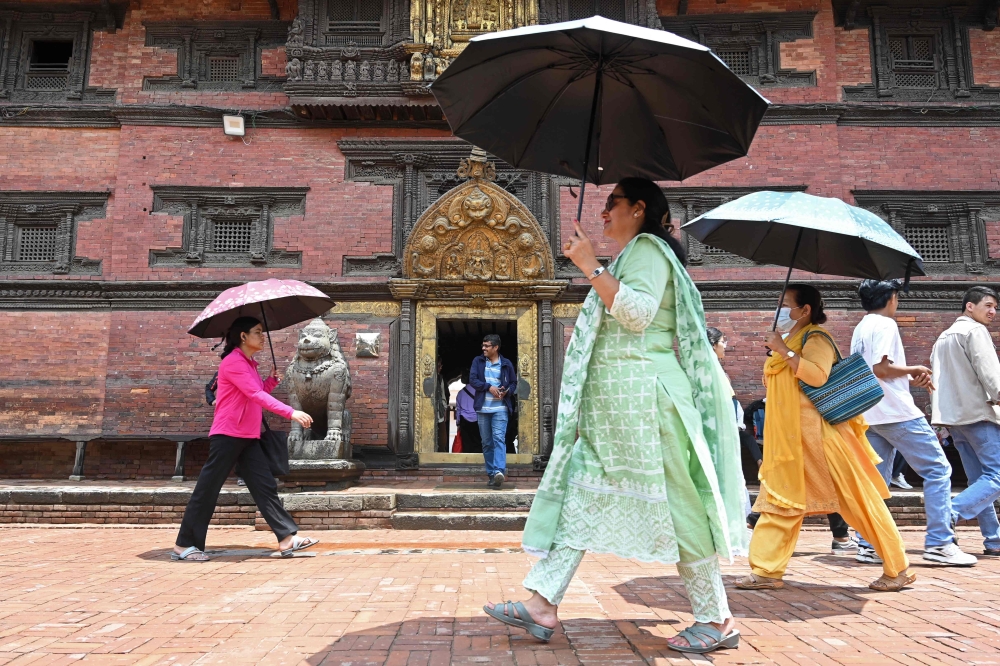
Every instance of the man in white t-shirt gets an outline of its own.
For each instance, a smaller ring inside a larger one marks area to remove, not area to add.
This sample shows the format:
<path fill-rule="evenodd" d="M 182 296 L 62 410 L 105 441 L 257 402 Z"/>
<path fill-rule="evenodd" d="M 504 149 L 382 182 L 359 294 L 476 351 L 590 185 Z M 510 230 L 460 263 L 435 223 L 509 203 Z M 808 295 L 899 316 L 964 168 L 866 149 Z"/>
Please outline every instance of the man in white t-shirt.
<path fill-rule="evenodd" d="M 955 566 L 973 566 L 978 558 L 960 550 L 955 543 L 951 507 L 951 467 L 937 438 L 921 410 L 917 408 L 909 390 L 911 385 L 934 391 L 930 369 L 924 366 L 908 366 L 895 317 L 898 304 L 899 281 L 864 280 L 859 290 L 862 305 L 868 314 L 857 324 L 852 337 L 851 354 L 860 353 L 872 369 L 884 392 L 884 399 L 863 414 L 870 427 L 867 433 L 871 445 L 883 461 L 877 467 L 888 485 L 895 454 L 901 454 L 913 471 L 923 478 L 924 500 L 927 523 L 923 560 Z M 870 544 L 859 538 L 858 561 L 880 563 L 880 559 Z"/>

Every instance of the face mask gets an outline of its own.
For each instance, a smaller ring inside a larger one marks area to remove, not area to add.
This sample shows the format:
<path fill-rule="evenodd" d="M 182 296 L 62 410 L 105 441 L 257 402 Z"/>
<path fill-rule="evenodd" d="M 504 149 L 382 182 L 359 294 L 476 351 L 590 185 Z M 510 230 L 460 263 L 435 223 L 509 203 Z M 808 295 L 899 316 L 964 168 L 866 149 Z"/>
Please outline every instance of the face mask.
<path fill-rule="evenodd" d="M 794 327 L 797 322 L 797 319 L 792 319 L 790 315 L 791 308 L 785 307 L 780 308 L 776 326 L 776 330 L 783 333 L 788 333 Z"/>

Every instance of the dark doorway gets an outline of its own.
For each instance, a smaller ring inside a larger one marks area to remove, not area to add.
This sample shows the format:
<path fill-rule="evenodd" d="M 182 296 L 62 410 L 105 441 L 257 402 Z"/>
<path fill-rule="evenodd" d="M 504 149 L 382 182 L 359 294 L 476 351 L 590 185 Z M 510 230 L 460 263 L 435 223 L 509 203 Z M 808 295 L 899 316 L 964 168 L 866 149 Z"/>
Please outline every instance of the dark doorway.
<path fill-rule="evenodd" d="M 484 336 L 491 333 L 499 335 L 501 339 L 500 354 L 510 361 L 516 370 L 518 366 L 517 323 L 513 320 L 483 320 L 477 319 L 451 320 L 438 318 L 437 323 L 437 358 L 443 363 L 442 375 L 448 385 L 466 375 L 474 358 L 482 354 L 482 341 Z M 455 422 L 453 411 L 443 424 L 438 424 L 436 444 L 437 452 L 449 452 L 449 438 Z M 513 414 L 509 417 L 506 440 L 507 452 L 514 453 L 513 441 L 518 432 L 517 415 Z M 481 452 L 481 441 L 470 442 L 466 447 L 463 434 L 463 452 Z"/>

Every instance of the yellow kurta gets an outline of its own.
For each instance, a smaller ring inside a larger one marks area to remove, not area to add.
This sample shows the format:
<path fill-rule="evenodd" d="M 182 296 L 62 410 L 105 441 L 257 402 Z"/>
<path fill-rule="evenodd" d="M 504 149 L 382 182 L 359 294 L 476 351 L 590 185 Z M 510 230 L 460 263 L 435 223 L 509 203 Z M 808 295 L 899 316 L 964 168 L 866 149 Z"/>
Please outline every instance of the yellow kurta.
<path fill-rule="evenodd" d="M 792 554 L 804 515 L 838 513 L 870 543 L 883 559 L 886 574 L 893 577 L 906 570 L 908 563 L 899 531 L 883 501 L 891 495 L 875 465 L 880 461 L 865 436 L 867 425 L 861 416 L 844 423 L 832 425 L 825 421 L 798 385 L 799 379 L 812 387 L 825 384 L 838 355 L 827 339 L 818 334 L 810 336 L 804 348 L 801 340 L 809 330 L 824 330 L 811 324 L 786 340 L 786 344 L 799 355 L 799 366 L 795 375 L 783 357 L 773 356 L 766 363 L 764 381 L 767 392 L 765 417 L 763 463 L 760 471 L 761 491 L 753 508 L 762 514 L 750 543 L 750 562 L 755 575 L 781 578 Z"/>

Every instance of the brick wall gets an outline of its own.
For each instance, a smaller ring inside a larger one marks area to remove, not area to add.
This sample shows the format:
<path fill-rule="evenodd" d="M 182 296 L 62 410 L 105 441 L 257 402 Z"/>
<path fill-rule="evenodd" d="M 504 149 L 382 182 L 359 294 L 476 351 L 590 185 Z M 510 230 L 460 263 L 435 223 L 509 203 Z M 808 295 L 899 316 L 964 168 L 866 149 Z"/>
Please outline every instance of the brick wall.
<path fill-rule="evenodd" d="M 288 99 L 281 89 L 282 82 L 274 82 L 263 91 L 237 91 L 231 92 L 191 90 L 173 91 L 143 90 L 143 78 L 177 75 L 177 49 L 145 46 L 146 33 L 143 22 L 171 21 L 258 21 L 271 19 L 268 2 L 244 2 L 187 0 L 172 2 L 161 1 L 156 3 L 142 2 L 141 9 L 133 8 L 127 12 L 123 28 L 114 32 L 95 32 L 89 82 L 91 86 L 117 89 L 119 104 L 174 104 L 211 106 L 218 108 L 249 109 L 270 109 L 287 107 Z M 262 56 L 262 74 L 284 77 L 285 59 L 284 48 L 267 49 Z M 288 21 L 297 13 L 297 9 L 286 7 L 283 16 Z M 230 9 L 239 6 L 243 9 Z"/>
<path fill-rule="evenodd" d="M 320 129 L 287 130 L 271 129 L 248 130 L 247 145 L 238 137 L 226 137 L 219 128 L 195 128 L 128 126 L 121 128 L 122 146 L 115 203 L 108 209 L 115 240 L 104 274 L 119 279 L 261 279 L 265 276 L 325 280 L 340 275 L 344 255 L 366 255 L 391 251 L 392 187 L 344 181 L 344 159 L 335 142 L 347 135 L 399 135 L 399 131 L 372 132 Z M 220 187 L 309 187 L 304 215 L 275 219 L 274 247 L 303 253 L 301 270 L 292 268 L 149 267 L 149 250 L 181 246 L 183 217 L 151 213 L 153 195 L 150 185 L 190 185 Z M 441 132 L 409 132 L 409 136 L 441 136 Z"/>
<path fill-rule="evenodd" d="M 108 333 L 110 318 L 109 313 L 47 312 L 18 312 L 0 311 L 0 328 L 5 332 L 2 350 L 3 378 L 0 382 L 0 435 L 92 435 L 101 433 L 105 395 L 104 377 L 108 361 Z"/>
<path fill-rule="evenodd" d="M 969 28 L 969 46 L 972 56 L 973 79 L 975 84 L 981 85 L 1000 86 L 1000 32 L 995 30 L 986 32 L 980 29 Z"/>

